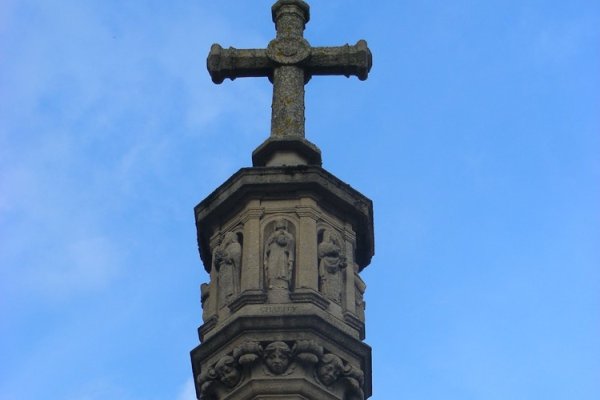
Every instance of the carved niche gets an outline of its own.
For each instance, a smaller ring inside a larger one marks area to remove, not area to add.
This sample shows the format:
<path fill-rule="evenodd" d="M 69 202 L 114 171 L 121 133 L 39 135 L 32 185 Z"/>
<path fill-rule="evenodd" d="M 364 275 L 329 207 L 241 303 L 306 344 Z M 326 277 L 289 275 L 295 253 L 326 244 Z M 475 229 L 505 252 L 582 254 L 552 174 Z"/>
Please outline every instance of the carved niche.
<path fill-rule="evenodd" d="M 242 256 L 242 247 L 243 237 L 241 233 L 231 232 L 226 232 L 214 250 L 213 257 L 214 266 L 217 274 L 217 281 L 218 303 L 220 308 L 230 303 L 236 296 L 239 292 Z"/>
<path fill-rule="evenodd" d="M 339 234 L 328 227 L 319 230 L 318 235 L 318 250 L 319 290 L 325 297 L 341 305 L 344 280 L 343 270 L 347 267 L 346 257 L 344 254 L 344 244 Z"/>
<path fill-rule="evenodd" d="M 264 233 L 265 240 L 264 245 L 263 257 L 264 273 L 266 281 L 266 287 L 269 289 L 283 289 L 290 290 L 292 287 L 292 280 L 294 275 L 295 257 L 295 227 L 288 219 L 280 218 L 273 221 L 266 226 Z"/>

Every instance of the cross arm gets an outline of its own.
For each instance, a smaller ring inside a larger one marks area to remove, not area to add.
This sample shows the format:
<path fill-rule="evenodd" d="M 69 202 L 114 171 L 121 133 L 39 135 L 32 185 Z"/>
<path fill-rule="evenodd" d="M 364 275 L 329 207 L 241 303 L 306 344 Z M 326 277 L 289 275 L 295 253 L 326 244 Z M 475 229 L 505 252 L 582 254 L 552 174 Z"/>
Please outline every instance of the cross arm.
<path fill-rule="evenodd" d="M 213 82 L 217 84 L 221 83 L 227 78 L 233 80 L 239 77 L 265 77 L 272 75 L 273 64 L 266 54 L 266 50 L 260 49 L 237 49 L 233 48 L 225 49 L 217 44 L 213 44 L 207 59 L 207 67 Z"/>
<path fill-rule="evenodd" d="M 366 80 L 369 72 L 372 66 L 372 55 L 365 40 L 359 40 L 356 45 L 348 45 L 336 47 L 314 47 L 311 51 L 311 57 L 307 62 L 308 72 L 312 75 L 344 75 L 347 77 L 356 76 L 361 80 Z"/>

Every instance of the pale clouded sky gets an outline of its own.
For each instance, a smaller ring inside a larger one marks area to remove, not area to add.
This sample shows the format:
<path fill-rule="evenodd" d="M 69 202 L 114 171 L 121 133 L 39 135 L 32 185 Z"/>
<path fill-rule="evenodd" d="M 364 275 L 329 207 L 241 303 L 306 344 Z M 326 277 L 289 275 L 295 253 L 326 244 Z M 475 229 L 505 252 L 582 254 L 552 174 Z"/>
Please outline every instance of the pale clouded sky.
<path fill-rule="evenodd" d="M 373 346 L 374 399 L 564 399 L 595 400 L 600 397 L 600 83 L 600 5 L 591 0 L 557 1 L 355 1 L 312 1 L 312 19 L 305 34 L 313 45 L 335 45 L 367 39 L 375 57 L 370 79 L 314 78 L 307 87 L 307 134 L 322 149 L 325 168 L 374 200 L 377 254 L 363 275 L 367 283 L 367 342 Z M 195 332 L 201 317 L 198 285 L 206 279 L 196 249 L 192 207 L 241 167 L 249 166 L 251 153 L 268 135 L 271 89 L 267 79 L 240 79 L 215 87 L 205 70 L 205 58 L 212 42 L 243 48 L 264 47 L 273 36 L 269 0 L 222 2 L 149 0 L 143 2 L 8 0 L 0 4 L 0 338 L 0 396 L 1 400 L 56 399 L 193 399 L 189 351 L 199 343 Z"/>

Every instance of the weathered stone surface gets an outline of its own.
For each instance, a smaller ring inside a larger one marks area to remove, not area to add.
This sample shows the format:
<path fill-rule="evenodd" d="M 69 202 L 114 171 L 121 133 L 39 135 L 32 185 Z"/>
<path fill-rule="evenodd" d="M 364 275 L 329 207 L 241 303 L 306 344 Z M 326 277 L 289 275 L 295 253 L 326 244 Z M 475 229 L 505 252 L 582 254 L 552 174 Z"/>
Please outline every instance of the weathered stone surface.
<path fill-rule="evenodd" d="M 210 290 L 204 289 L 205 307 L 203 314 L 204 323 L 199 330 L 202 345 L 192 352 L 198 393 L 204 393 L 205 399 L 252 399 L 276 393 L 274 388 L 281 387 L 280 379 L 285 379 L 285 388 L 297 387 L 300 392 L 289 392 L 290 396 L 303 394 L 310 399 L 361 399 L 370 394 L 370 348 L 361 342 L 364 337 L 364 309 L 362 303 L 364 283 L 359 276 L 360 270 L 368 265 L 373 254 L 373 226 L 371 201 L 321 168 L 314 166 L 246 168 L 236 173 L 195 208 L 200 252 L 206 268 L 211 275 Z M 235 357 L 232 364 L 233 349 L 245 341 L 260 342 L 262 347 L 262 369 L 246 366 Z M 300 359 L 314 358 L 304 352 L 299 360 L 285 349 L 298 340 L 312 340 L 332 356 L 320 357 L 308 367 Z M 223 288 L 217 265 L 223 268 L 229 258 L 240 259 L 239 290 L 232 298 L 227 297 L 232 291 L 227 282 Z M 269 348 L 277 359 L 272 365 L 266 364 L 264 352 L 269 343 L 278 343 Z M 233 388 L 227 385 L 238 378 L 229 368 L 236 364 L 241 378 Z M 242 254 L 237 256 L 238 243 Z M 284 366 L 286 355 L 289 369 Z M 211 302 L 210 298 L 222 300 Z"/>
<path fill-rule="evenodd" d="M 220 83 L 227 78 L 266 76 L 274 83 L 271 136 L 252 154 L 254 167 L 240 170 L 195 207 L 199 252 L 211 280 L 201 286 L 203 324 L 198 330 L 201 344 L 190 353 L 198 398 L 206 400 L 265 400 L 270 399 L 309 400 L 363 400 L 371 395 L 371 348 L 362 342 L 365 336 L 364 294 L 366 286 L 359 274 L 370 262 L 374 252 L 372 204 L 370 200 L 320 167 L 322 154 L 316 146 L 304 138 L 304 86 L 313 75 L 346 75 L 366 79 L 372 63 L 371 54 L 365 42 L 338 47 L 312 47 L 303 37 L 304 28 L 310 17 L 310 7 L 303 0 L 280 0 L 271 7 L 278 34 L 266 49 L 241 50 L 213 45 L 207 63 L 213 82 Z"/>
<path fill-rule="evenodd" d="M 285 162 L 280 160 L 270 164 L 266 162 L 276 156 L 275 150 L 268 146 L 259 151 L 259 156 L 254 157 L 254 166 L 281 165 L 320 164 L 320 154 L 312 149 L 313 145 L 301 140 L 305 135 L 305 121 L 304 86 L 313 75 L 333 75 L 356 76 L 362 80 L 367 79 L 372 63 L 372 55 L 365 41 L 361 40 L 355 45 L 347 45 L 336 47 L 312 47 L 303 37 L 304 28 L 310 17 L 308 4 L 299 0 L 279 0 L 272 8 L 273 21 L 276 25 L 276 38 L 270 42 L 266 49 L 225 49 L 217 44 L 212 45 L 207 61 L 207 67 L 214 83 L 220 84 L 227 78 L 233 80 L 240 77 L 268 77 L 273 83 L 273 95 L 271 129 L 271 137 L 299 141 L 295 147 L 300 157 L 284 157 Z"/>
<path fill-rule="evenodd" d="M 210 272 L 211 261 L 209 226 L 232 217 L 252 200 L 296 198 L 304 196 L 312 199 L 323 209 L 348 221 L 352 226 L 357 236 L 355 255 L 360 271 L 369 263 L 374 253 L 373 214 L 372 201 L 319 166 L 297 166 L 295 167 L 246 168 L 241 169 L 195 207 L 196 224 L 198 231 L 198 243 L 202 259 L 208 272 Z M 254 203 L 259 213 L 265 212 L 259 201 Z"/>

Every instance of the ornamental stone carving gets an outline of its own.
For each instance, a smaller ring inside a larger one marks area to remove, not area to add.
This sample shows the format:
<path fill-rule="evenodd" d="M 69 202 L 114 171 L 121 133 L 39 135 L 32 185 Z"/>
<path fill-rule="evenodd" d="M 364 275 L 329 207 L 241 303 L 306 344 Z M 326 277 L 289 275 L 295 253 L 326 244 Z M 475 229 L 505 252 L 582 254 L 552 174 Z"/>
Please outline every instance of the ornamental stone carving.
<path fill-rule="evenodd" d="M 341 359 L 337 356 L 333 354 L 329 353 L 324 355 L 319 363 L 317 370 L 317 375 L 320 381 L 326 386 L 330 386 L 338 380 L 343 371 L 343 363 Z"/>
<path fill-rule="evenodd" d="M 241 376 L 238 365 L 236 361 L 233 357 L 229 356 L 224 356 L 219 360 L 215 366 L 215 371 L 221 383 L 230 388 L 235 387 L 239 383 Z"/>
<path fill-rule="evenodd" d="M 343 393 L 343 400 L 364 400 L 363 386 L 364 382 L 364 376 L 361 370 L 351 365 L 335 354 L 331 353 L 325 353 L 323 347 L 313 340 L 299 340 L 295 342 L 274 341 L 270 342 L 262 342 L 248 341 L 238 346 L 230 353 L 223 356 L 213 365 L 198 376 L 197 381 L 201 400 L 216 400 L 240 385 L 250 376 L 258 377 L 262 373 L 264 377 L 277 377 L 282 379 L 291 374 L 305 374 L 312 379 L 334 393 Z M 304 368 L 295 368 L 299 364 L 303 364 Z"/>
<path fill-rule="evenodd" d="M 266 55 L 272 60 L 282 65 L 291 65 L 299 63 L 309 57 L 311 51 L 310 44 L 305 39 L 298 37 L 281 37 L 270 42 L 267 48 Z"/>
<path fill-rule="evenodd" d="M 264 249 L 264 266 L 268 289 L 290 289 L 291 285 L 295 260 L 295 239 L 289 228 L 290 224 L 286 219 L 277 219 L 274 224 L 274 230 L 269 236 L 265 242 Z"/>
<path fill-rule="evenodd" d="M 293 350 L 294 354 L 300 362 L 307 364 L 317 364 L 323 355 L 323 347 L 319 345 L 314 341 L 310 340 L 300 340 L 295 343 Z"/>
<path fill-rule="evenodd" d="M 326 353 L 321 359 L 317 367 L 316 374 L 319 381 L 327 387 L 337 385 L 341 385 L 344 389 L 345 395 L 344 400 L 364 400 L 364 393 L 362 389 L 364 382 L 364 375 L 362 371 L 344 362 L 341 358 L 336 355 L 331 353 Z"/>
<path fill-rule="evenodd" d="M 235 358 L 230 355 L 225 355 L 213 366 L 207 369 L 208 370 L 197 377 L 197 384 L 199 388 L 200 399 L 205 400 L 218 400 L 217 392 L 219 385 L 229 390 L 238 385 L 241 380 L 242 374 L 238 363 Z"/>
<path fill-rule="evenodd" d="M 342 252 L 342 243 L 338 236 L 329 229 L 325 229 L 322 233 L 322 237 L 318 246 L 319 268 L 319 289 L 324 296 L 340 305 L 342 299 L 343 277 L 342 270 L 346 268 L 346 258 Z"/>
<path fill-rule="evenodd" d="M 210 305 L 210 288 L 209 284 L 205 283 L 201 283 L 201 303 L 203 312 L 202 315 L 203 321 L 207 321 L 210 317 L 210 311 L 209 313 Z"/>
<path fill-rule="evenodd" d="M 286 343 L 281 341 L 277 341 L 271 343 L 265 347 L 263 354 L 263 359 L 268 371 L 276 375 L 283 375 L 288 369 L 292 359 L 292 351 Z"/>
<path fill-rule="evenodd" d="M 242 253 L 242 247 L 237 236 L 234 232 L 227 232 L 219 246 L 215 249 L 214 256 L 214 261 L 217 274 L 217 281 L 219 304 L 220 308 L 232 301 L 235 296 L 239 291 L 239 282 Z"/>

